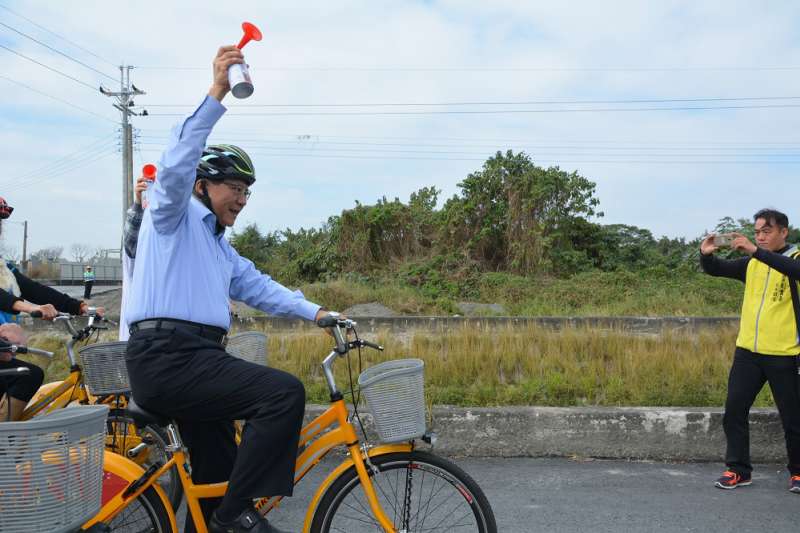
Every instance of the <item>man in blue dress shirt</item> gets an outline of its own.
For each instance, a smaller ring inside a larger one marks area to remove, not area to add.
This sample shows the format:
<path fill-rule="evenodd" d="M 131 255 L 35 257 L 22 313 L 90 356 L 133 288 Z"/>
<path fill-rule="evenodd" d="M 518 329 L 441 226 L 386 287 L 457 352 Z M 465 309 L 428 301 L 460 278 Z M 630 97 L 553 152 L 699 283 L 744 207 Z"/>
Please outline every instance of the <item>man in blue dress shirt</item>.
<path fill-rule="evenodd" d="M 124 314 L 131 330 L 126 359 L 136 404 L 175 419 L 191 455 L 193 480 L 199 484 L 231 480 L 224 499 L 202 501 L 210 532 L 253 533 L 279 532 L 252 509 L 252 498 L 293 494 L 293 472 L 305 402 L 305 390 L 299 379 L 287 373 L 228 356 L 221 343 L 230 325 L 229 297 L 274 315 L 317 320 L 328 312 L 258 271 L 251 261 L 241 258 L 224 237 L 224 228 L 232 226 L 246 204 L 255 175 L 251 160 L 241 149 L 227 145 L 205 147 L 207 136 L 226 110 L 220 103 L 230 89 L 226 71 L 231 64 L 244 62 L 241 52 L 231 45 L 220 48 L 213 64 L 213 84 L 200 106 L 173 130 L 169 144 L 160 161 L 159 177 L 149 192 L 149 207 L 144 213 L 137 246 L 136 266 Z M 235 446 L 233 420 L 246 419 L 240 447 Z M 187 517 L 186 531 L 195 531 L 191 519 Z"/>

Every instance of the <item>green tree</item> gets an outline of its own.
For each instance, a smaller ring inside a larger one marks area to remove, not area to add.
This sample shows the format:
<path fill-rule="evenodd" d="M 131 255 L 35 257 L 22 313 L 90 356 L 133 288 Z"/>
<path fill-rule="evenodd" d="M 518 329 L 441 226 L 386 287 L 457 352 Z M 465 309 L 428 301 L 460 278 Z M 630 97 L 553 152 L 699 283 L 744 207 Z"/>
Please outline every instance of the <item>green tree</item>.
<path fill-rule="evenodd" d="M 490 270 L 505 270 L 520 274 L 531 274 L 553 268 L 553 250 L 572 250 L 573 233 L 578 229 L 584 229 L 588 217 L 603 215 L 596 209 L 600 202 L 595 196 L 595 184 L 575 172 L 569 173 L 554 167 L 545 169 L 535 165 L 527 154 L 508 151 L 504 154 L 499 151 L 484 164 L 480 171 L 472 173 L 459 184 L 462 193 L 453 197 L 445 204 L 442 217 L 443 233 L 452 249 L 461 250 Z M 584 252 L 578 251 L 578 255 L 585 256 Z"/>

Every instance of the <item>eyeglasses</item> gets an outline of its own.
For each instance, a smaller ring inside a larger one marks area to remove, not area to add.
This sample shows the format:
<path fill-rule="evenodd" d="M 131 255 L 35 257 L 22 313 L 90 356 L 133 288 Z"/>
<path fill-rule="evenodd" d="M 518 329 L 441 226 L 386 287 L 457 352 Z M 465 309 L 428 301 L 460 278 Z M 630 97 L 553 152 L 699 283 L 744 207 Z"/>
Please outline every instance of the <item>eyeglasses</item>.
<path fill-rule="evenodd" d="M 242 197 L 246 200 L 248 200 L 252 194 L 250 189 L 241 185 L 233 183 L 227 182 L 223 182 L 229 189 L 235 193 L 237 197 Z"/>

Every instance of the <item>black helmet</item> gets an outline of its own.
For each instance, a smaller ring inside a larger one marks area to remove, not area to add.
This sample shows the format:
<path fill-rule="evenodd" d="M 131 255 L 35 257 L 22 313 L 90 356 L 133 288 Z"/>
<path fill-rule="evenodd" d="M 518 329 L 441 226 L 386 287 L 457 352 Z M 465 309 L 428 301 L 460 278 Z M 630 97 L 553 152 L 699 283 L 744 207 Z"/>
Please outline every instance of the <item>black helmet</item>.
<path fill-rule="evenodd" d="M 213 181 L 221 181 L 227 179 L 239 180 L 244 182 L 249 186 L 255 182 L 255 174 L 254 167 L 250 158 L 241 148 L 233 145 L 212 145 L 205 148 L 197 167 L 196 179 L 207 179 Z"/>

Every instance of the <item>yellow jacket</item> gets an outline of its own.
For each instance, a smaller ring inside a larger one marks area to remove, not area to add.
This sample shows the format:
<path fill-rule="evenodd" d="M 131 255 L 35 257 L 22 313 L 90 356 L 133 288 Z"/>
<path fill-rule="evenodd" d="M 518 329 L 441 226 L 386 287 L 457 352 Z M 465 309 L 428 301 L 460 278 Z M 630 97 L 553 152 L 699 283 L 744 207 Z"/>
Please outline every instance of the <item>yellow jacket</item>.
<path fill-rule="evenodd" d="M 800 266 L 800 261 L 794 261 L 800 254 L 800 250 L 793 246 L 779 254 L 759 249 L 753 256 L 731 261 L 722 260 L 709 256 L 703 256 L 701 260 L 704 270 L 710 274 L 731 277 L 744 281 L 745 287 L 742 305 L 739 333 L 736 342 L 736 346 L 759 354 L 786 356 L 795 356 L 800 354 L 800 337 L 798 337 L 797 318 L 789 284 L 793 283 L 798 286 L 797 281 L 800 277 L 793 275 L 791 280 L 785 273 L 788 265 L 793 271 Z M 780 267 L 783 272 L 775 269 Z"/>

